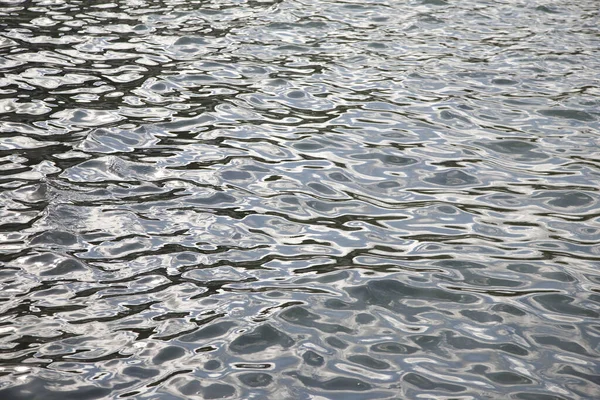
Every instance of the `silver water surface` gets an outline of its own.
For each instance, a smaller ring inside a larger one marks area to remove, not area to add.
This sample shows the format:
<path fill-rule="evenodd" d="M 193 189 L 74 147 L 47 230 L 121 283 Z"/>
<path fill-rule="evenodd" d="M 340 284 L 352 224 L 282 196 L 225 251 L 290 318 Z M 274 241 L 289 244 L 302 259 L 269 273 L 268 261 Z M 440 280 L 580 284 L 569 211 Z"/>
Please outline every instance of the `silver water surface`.
<path fill-rule="evenodd" d="M 600 394 L 600 55 L 598 1 L 504 0 L 310 1 L 0 0 L 0 399 L 188 398 L 359 399 L 433 398 L 446 399 L 589 399 Z"/>

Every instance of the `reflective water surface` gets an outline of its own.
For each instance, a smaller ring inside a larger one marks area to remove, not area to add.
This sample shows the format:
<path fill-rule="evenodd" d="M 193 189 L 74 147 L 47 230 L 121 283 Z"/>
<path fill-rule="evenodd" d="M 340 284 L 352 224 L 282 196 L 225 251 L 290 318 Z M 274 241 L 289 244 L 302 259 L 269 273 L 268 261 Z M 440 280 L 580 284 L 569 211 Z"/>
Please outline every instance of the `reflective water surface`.
<path fill-rule="evenodd" d="M 74 399 L 121 398 L 152 399 L 592 399 L 600 395 L 600 27 L 597 0 L 465 0 L 328 0 L 2 0 L 0 9 L 0 399 Z"/>

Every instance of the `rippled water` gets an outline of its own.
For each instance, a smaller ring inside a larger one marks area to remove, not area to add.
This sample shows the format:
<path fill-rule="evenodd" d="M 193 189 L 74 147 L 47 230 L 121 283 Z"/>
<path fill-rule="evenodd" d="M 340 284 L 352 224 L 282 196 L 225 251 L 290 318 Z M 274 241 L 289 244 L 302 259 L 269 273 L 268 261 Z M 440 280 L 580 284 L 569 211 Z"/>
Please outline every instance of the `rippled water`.
<path fill-rule="evenodd" d="M 295 399 L 587 399 L 600 397 L 600 27 L 597 1 L 504 0 L 300 1 L 9 0 L 0 2 L 0 399 L 77 399 L 110 398 L 169 399 L 214 398 Z"/>

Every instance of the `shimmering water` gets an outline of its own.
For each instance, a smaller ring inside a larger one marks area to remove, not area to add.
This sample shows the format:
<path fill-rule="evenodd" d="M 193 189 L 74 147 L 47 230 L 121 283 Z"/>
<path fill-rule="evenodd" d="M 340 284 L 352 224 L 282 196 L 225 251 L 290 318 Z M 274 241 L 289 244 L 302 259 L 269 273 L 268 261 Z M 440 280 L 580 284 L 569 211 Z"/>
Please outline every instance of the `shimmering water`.
<path fill-rule="evenodd" d="M 303 1 L 0 0 L 0 399 L 84 399 L 107 398 L 166 399 L 591 399 L 600 397 L 600 27 L 598 1 L 503 0 Z"/>

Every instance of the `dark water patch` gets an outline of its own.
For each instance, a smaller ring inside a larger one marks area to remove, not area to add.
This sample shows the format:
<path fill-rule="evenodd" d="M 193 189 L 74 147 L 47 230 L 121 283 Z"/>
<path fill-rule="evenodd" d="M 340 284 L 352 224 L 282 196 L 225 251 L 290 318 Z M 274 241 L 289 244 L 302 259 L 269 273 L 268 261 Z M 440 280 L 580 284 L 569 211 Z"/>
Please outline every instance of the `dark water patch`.
<path fill-rule="evenodd" d="M 222 364 L 217 360 L 210 360 L 206 362 L 203 367 L 207 370 L 211 371 L 214 370 L 221 368 Z"/>
<path fill-rule="evenodd" d="M 540 151 L 540 147 L 535 144 L 525 140 L 496 140 L 498 141 L 484 142 L 475 142 L 475 144 L 481 146 L 499 154 L 502 157 L 506 157 L 520 161 L 527 161 L 538 162 L 549 158 L 549 156 Z"/>
<path fill-rule="evenodd" d="M 598 202 L 593 197 L 585 193 L 577 191 L 545 191 L 547 192 L 535 194 L 534 198 L 541 199 L 550 199 L 546 202 L 552 206 L 560 208 L 575 208 L 586 207 L 593 203 Z"/>
<path fill-rule="evenodd" d="M 232 397 L 236 394 L 236 390 L 233 386 L 225 384 L 211 384 L 203 389 L 203 394 L 205 399 L 217 399 L 228 398 Z"/>
<path fill-rule="evenodd" d="M 335 348 L 342 350 L 346 349 L 349 345 L 344 341 L 336 337 L 329 337 L 325 339 L 326 343 Z"/>
<path fill-rule="evenodd" d="M 297 374 L 293 375 L 305 385 L 309 387 L 319 388 L 328 391 L 366 391 L 372 389 L 371 385 L 361 380 L 355 378 L 337 377 L 326 380 L 321 380 Z"/>
<path fill-rule="evenodd" d="M 354 355 L 348 357 L 348 360 L 368 368 L 380 370 L 378 369 L 386 369 L 390 368 L 390 364 L 376 359 L 366 355 Z"/>
<path fill-rule="evenodd" d="M 552 280 L 554 280 L 562 282 L 574 282 L 576 279 L 572 276 L 571 275 L 564 272 L 548 272 L 541 274 L 541 275 L 546 278 Z"/>
<path fill-rule="evenodd" d="M 518 82 L 514 80 L 505 78 L 495 78 L 497 79 L 492 79 L 491 83 L 498 85 L 508 85 L 512 86 L 513 85 L 518 84 Z"/>
<path fill-rule="evenodd" d="M 179 391 L 186 396 L 198 394 L 202 389 L 202 385 L 197 381 L 191 381 L 179 387 Z"/>
<path fill-rule="evenodd" d="M 558 294 L 546 294 L 534 296 L 534 300 L 542 307 L 546 310 L 552 312 L 569 316 L 592 318 L 597 318 L 600 314 L 593 310 L 578 306 L 574 304 L 575 300 L 574 298 L 564 295 Z"/>
<path fill-rule="evenodd" d="M 443 352 L 440 347 L 442 343 L 442 338 L 437 336 L 429 335 L 414 335 L 410 337 L 410 340 L 422 350 L 426 352 L 432 351 L 436 353 Z"/>
<path fill-rule="evenodd" d="M 233 340 L 230 345 L 230 350 L 235 353 L 248 354 L 259 352 L 273 346 L 279 346 L 284 348 L 289 347 L 294 344 L 294 340 L 291 337 L 268 324 L 266 324 L 258 327 L 251 332 L 240 336 Z"/>
<path fill-rule="evenodd" d="M 474 321 L 481 323 L 499 323 L 503 322 L 503 318 L 497 315 L 486 312 L 481 311 L 469 310 L 464 310 L 459 313 L 464 316 Z"/>
<path fill-rule="evenodd" d="M 579 110 L 563 109 L 547 109 L 545 110 L 540 110 L 539 113 L 545 116 L 582 121 L 592 121 L 596 119 L 593 116 L 587 112 Z"/>
<path fill-rule="evenodd" d="M 490 309 L 493 311 L 501 313 L 506 313 L 514 316 L 521 317 L 526 315 L 527 313 L 520 309 L 516 307 L 509 304 L 496 304 Z"/>
<path fill-rule="evenodd" d="M 30 243 L 32 245 L 63 246 L 65 247 L 72 246 L 78 243 L 77 237 L 71 233 L 62 231 L 48 231 L 50 232 L 45 232 L 33 238 Z"/>
<path fill-rule="evenodd" d="M 459 170 L 451 170 L 434 174 L 431 178 L 423 179 L 426 181 L 437 185 L 446 186 L 461 186 L 466 185 L 471 186 L 479 183 L 479 180 L 475 177 L 464 172 Z"/>
<path fill-rule="evenodd" d="M 153 363 L 159 365 L 169 361 L 177 359 L 183 357 L 185 354 L 185 350 L 179 347 L 173 346 L 168 346 L 168 347 L 161 349 L 156 356 L 152 360 Z"/>
<path fill-rule="evenodd" d="M 245 385 L 251 387 L 263 387 L 271 385 L 273 381 L 273 377 L 271 375 L 264 373 L 246 373 L 244 374 L 239 374 L 238 379 Z"/>
<path fill-rule="evenodd" d="M 558 372 L 557 374 L 574 376 L 590 382 L 596 386 L 596 390 L 600 383 L 600 375 L 579 371 L 571 366 L 563 366 Z"/>
<path fill-rule="evenodd" d="M 73 273 L 77 272 L 86 271 L 85 265 L 81 262 L 77 260 L 73 259 L 69 259 L 58 262 L 55 267 L 49 270 L 44 271 L 39 274 L 42 276 L 68 276 Z"/>
<path fill-rule="evenodd" d="M 145 379 L 157 376 L 159 374 L 159 370 L 154 369 L 133 366 L 123 369 L 123 373 L 128 376 L 141 379 Z"/>
<path fill-rule="evenodd" d="M 371 351 L 378 353 L 403 354 L 411 354 L 417 352 L 418 348 L 411 346 L 404 345 L 399 343 L 391 342 L 386 342 L 377 344 L 371 346 Z"/>
<path fill-rule="evenodd" d="M 405 166 L 413 164 L 417 162 L 417 160 L 410 158 L 400 156 L 396 155 L 378 154 L 358 154 L 351 157 L 358 160 L 377 160 L 383 164 L 388 165 Z"/>
<path fill-rule="evenodd" d="M 566 398 L 561 396 L 542 393 L 532 393 L 520 392 L 522 393 L 517 393 L 515 397 L 518 399 L 525 400 L 566 400 Z"/>
<path fill-rule="evenodd" d="M 4 398 L 18 400 L 36 400 L 47 399 L 51 400 L 68 399 L 74 399 L 88 400 L 104 398 L 110 394 L 111 389 L 107 388 L 101 388 L 90 385 L 79 386 L 74 390 L 52 390 L 51 386 L 53 386 L 50 382 L 35 378 L 26 383 L 14 386 L 10 388 L 0 389 L 0 395 Z M 63 384 L 69 384 L 73 382 L 63 381 Z"/>
<path fill-rule="evenodd" d="M 179 339 L 184 342 L 195 342 L 207 339 L 218 337 L 226 334 L 232 327 L 236 326 L 235 322 L 226 321 L 214 323 L 206 327 L 200 329 L 195 332 L 181 336 Z"/>
<path fill-rule="evenodd" d="M 302 355 L 303 360 L 309 365 L 314 366 L 320 366 L 324 364 L 324 358 L 320 355 L 314 352 L 309 350 Z"/>
<path fill-rule="evenodd" d="M 355 316 L 355 321 L 360 324 L 369 324 L 377 320 L 376 319 L 374 316 L 364 313 L 360 313 Z"/>
<path fill-rule="evenodd" d="M 360 303 L 367 305 L 375 305 L 393 309 L 399 305 L 401 300 L 408 299 L 418 299 L 436 302 L 453 302 L 467 304 L 472 303 L 477 301 L 477 297 L 472 295 L 464 294 L 459 294 L 439 289 L 433 289 L 429 288 L 425 289 L 408 285 L 402 282 L 394 280 L 375 280 L 367 282 L 367 284 L 347 289 L 348 293 Z"/>
<path fill-rule="evenodd" d="M 437 390 L 445 392 L 456 393 L 462 392 L 466 390 L 466 388 L 462 386 L 454 384 L 433 381 L 419 374 L 415 373 L 409 373 L 403 376 L 403 381 L 415 386 L 420 389 L 429 391 L 432 390 Z"/>
<path fill-rule="evenodd" d="M 323 332 L 330 333 L 342 332 L 351 334 L 352 330 L 342 325 L 319 322 L 317 321 L 322 318 L 319 315 L 312 313 L 303 307 L 296 306 L 289 308 L 280 314 L 280 317 L 287 322 L 300 326 L 313 327 Z"/>
<path fill-rule="evenodd" d="M 533 338 L 535 342 L 541 345 L 546 345 L 553 346 L 565 351 L 581 355 L 588 356 L 590 355 L 584 347 L 577 343 L 568 340 L 550 336 L 534 336 Z"/>

